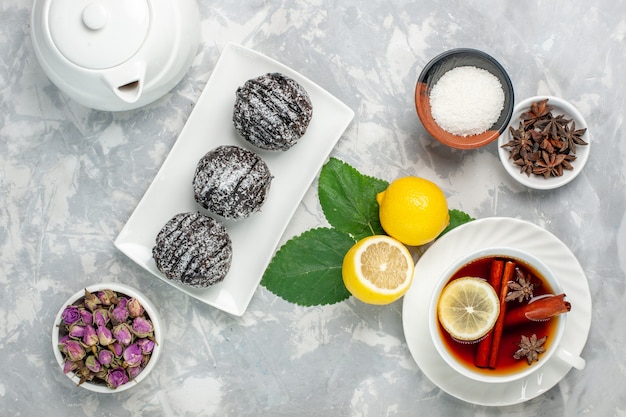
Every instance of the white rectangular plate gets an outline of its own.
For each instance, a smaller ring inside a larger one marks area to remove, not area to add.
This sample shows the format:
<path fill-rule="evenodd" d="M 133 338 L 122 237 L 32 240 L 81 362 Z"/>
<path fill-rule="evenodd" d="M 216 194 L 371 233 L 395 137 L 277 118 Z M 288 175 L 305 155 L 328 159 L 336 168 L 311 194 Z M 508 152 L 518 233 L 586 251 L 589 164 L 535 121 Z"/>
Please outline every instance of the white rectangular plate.
<path fill-rule="evenodd" d="M 240 316 L 245 312 L 282 235 L 301 200 L 340 137 L 355 115 L 351 109 L 316 84 L 289 68 L 259 53 L 231 43 L 223 51 L 206 86 L 171 151 L 140 202 L 115 240 L 116 247 L 145 269 L 176 288 L 208 304 L 231 314 Z M 156 235 L 169 219 L 178 213 L 199 211 L 211 215 L 194 201 L 192 183 L 197 163 L 204 154 L 219 145 L 238 145 L 254 151 L 264 159 L 274 177 L 266 200 L 260 211 L 243 220 L 234 221 L 212 216 L 225 224 L 232 241 L 233 251 L 232 266 L 224 281 L 205 289 L 199 289 L 176 283 L 168 279 L 158 270 L 152 257 L 152 251 Z M 313 105 L 313 116 L 306 133 L 292 148 L 285 152 L 263 151 L 247 143 L 233 128 L 232 117 L 236 89 L 248 80 L 269 72 L 280 72 L 294 79 L 307 90 Z"/>

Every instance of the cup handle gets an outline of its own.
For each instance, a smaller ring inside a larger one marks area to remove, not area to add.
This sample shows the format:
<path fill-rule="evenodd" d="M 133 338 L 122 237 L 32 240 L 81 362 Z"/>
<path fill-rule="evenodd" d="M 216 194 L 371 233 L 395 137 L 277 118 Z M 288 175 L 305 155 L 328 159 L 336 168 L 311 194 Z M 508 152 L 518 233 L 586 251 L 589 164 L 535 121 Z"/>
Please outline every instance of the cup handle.
<path fill-rule="evenodd" d="M 581 356 L 577 356 L 566 350 L 562 348 L 559 348 L 556 353 L 556 355 L 559 359 L 568 364 L 579 370 L 584 370 L 586 362 Z"/>

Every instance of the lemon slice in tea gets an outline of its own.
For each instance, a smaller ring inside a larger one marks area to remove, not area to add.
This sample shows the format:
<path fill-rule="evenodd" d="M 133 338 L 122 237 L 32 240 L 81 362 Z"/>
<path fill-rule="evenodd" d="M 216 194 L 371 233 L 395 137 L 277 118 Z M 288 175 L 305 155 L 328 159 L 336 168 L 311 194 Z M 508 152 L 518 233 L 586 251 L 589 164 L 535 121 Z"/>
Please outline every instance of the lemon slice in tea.
<path fill-rule="evenodd" d="M 473 277 L 464 277 L 453 280 L 442 290 L 437 307 L 438 318 L 443 328 L 455 339 L 468 342 L 478 340 L 484 336 L 494 327 L 500 311 L 499 298 L 492 286 L 485 279 Z"/>

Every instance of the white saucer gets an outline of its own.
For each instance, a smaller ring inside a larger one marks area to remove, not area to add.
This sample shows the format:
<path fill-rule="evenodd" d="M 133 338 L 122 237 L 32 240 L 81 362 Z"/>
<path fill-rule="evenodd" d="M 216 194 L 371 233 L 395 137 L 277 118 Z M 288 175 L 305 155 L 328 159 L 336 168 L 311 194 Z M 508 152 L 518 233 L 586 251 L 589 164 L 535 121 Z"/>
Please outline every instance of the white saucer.
<path fill-rule="evenodd" d="M 514 382 L 498 384 L 482 383 L 471 380 L 457 373 L 449 367 L 439 355 L 430 339 L 428 324 L 429 301 L 437 278 L 453 262 L 471 251 L 496 245 L 503 245 L 526 251 L 539 258 L 549 266 L 561 281 L 565 293 L 572 306 L 562 342 L 573 354 L 580 354 L 587 340 L 591 322 L 591 296 L 585 274 L 573 253 L 557 238 L 549 232 L 531 223 L 516 219 L 495 217 L 472 221 L 453 230 L 435 242 L 422 256 L 416 264 L 414 280 L 403 301 L 403 324 L 406 341 L 412 356 L 423 373 L 440 388 L 452 396 L 470 403 L 489 406 L 502 406 L 520 403 L 540 395 L 556 385 L 570 370 L 571 366 L 555 358 L 527 378 Z"/>

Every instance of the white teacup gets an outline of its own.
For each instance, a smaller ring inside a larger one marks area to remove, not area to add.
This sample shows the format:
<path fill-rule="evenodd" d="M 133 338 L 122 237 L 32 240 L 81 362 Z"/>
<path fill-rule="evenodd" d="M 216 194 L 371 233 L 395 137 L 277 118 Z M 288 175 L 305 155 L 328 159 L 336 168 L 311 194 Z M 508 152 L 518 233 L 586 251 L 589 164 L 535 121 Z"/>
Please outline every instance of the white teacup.
<path fill-rule="evenodd" d="M 561 341 L 565 330 L 567 319 L 567 313 L 556 316 L 550 320 L 557 320 L 555 332 L 549 335 L 549 340 L 546 344 L 546 352 L 539 354 L 539 360 L 525 367 L 517 367 L 509 372 L 479 368 L 474 365 L 464 362 L 451 352 L 444 339 L 444 331 L 438 322 L 437 305 L 442 290 L 450 280 L 459 270 L 473 261 L 485 258 L 501 257 L 510 259 L 529 266 L 542 277 L 555 294 L 563 294 L 562 287 L 557 277 L 542 261 L 529 253 L 508 247 L 494 247 L 479 250 L 471 253 L 454 262 L 439 279 L 435 287 L 430 301 L 429 312 L 429 323 L 430 335 L 435 348 L 448 365 L 461 375 L 476 381 L 490 383 L 502 383 L 522 379 L 538 371 L 544 365 L 553 359 L 560 360 L 578 369 L 583 369 L 585 365 L 585 360 L 579 356 L 567 351 L 567 346 L 562 346 Z M 526 358 L 518 359 L 526 364 Z M 481 278 L 489 279 L 488 275 Z"/>

